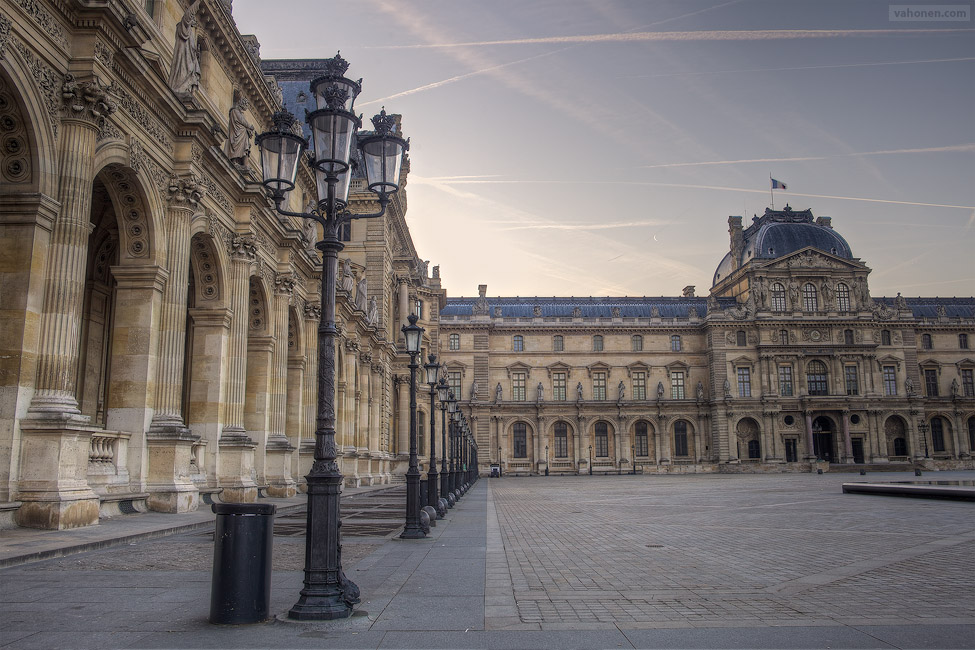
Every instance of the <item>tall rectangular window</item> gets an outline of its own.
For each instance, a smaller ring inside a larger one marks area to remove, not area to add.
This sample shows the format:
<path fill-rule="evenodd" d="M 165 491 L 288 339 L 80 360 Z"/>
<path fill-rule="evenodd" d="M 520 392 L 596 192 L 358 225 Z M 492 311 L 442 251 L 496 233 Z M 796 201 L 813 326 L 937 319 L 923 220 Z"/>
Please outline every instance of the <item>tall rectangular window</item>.
<path fill-rule="evenodd" d="M 674 423 L 674 456 L 688 456 L 688 443 L 687 424 L 684 420 L 679 420 Z"/>
<path fill-rule="evenodd" d="M 513 351 L 520 352 L 524 350 L 524 339 L 522 335 L 515 335 L 513 338 Z"/>
<path fill-rule="evenodd" d="M 554 335 L 553 338 L 553 351 L 560 352 L 564 351 L 564 339 L 562 335 Z"/>
<path fill-rule="evenodd" d="M 679 400 L 685 399 L 685 379 L 683 371 L 675 371 L 671 373 L 671 391 L 672 399 Z"/>
<path fill-rule="evenodd" d="M 563 422 L 560 422 L 555 424 L 555 458 L 568 458 L 567 428 L 567 424 Z"/>
<path fill-rule="evenodd" d="M 606 372 L 595 372 L 593 375 L 593 400 L 606 400 Z"/>
<path fill-rule="evenodd" d="M 604 422 L 598 422 L 595 426 L 595 457 L 609 457 L 608 432 L 608 425 Z"/>
<path fill-rule="evenodd" d="M 456 399 L 462 399 L 461 384 L 461 371 L 448 371 L 447 376 L 448 384 Z"/>
<path fill-rule="evenodd" d="M 566 400 L 566 390 L 567 380 L 565 372 L 555 372 L 553 375 L 553 400 L 558 401 L 562 401 Z"/>
<path fill-rule="evenodd" d="M 962 377 L 963 395 L 966 397 L 971 397 L 975 396 L 975 378 L 973 378 L 973 369 L 962 369 L 961 373 Z"/>
<path fill-rule="evenodd" d="M 746 367 L 738 367 L 737 372 L 738 396 L 743 398 L 751 396 L 750 369 Z"/>
<path fill-rule="evenodd" d="M 592 337 L 593 351 L 599 352 L 603 351 L 603 336 L 599 335 L 595 335 Z"/>
<path fill-rule="evenodd" d="M 837 310 L 843 312 L 847 312 L 851 310 L 850 289 L 845 283 L 839 283 L 836 287 L 836 294 Z"/>
<path fill-rule="evenodd" d="M 643 337 L 639 335 L 635 335 L 631 337 L 632 351 L 638 352 L 643 350 Z"/>
<path fill-rule="evenodd" d="M 450 334 L 449 339 L 449 350 L 453 351 L 460 350 L 460 338 L 459 334 Z"/>
<path fill-rule="evenodd" d="M 936 417 L 931 420 L 931 435 L 933 452 L 944 452 L 946 449 L 945 444 L 943 420 L 939 417 Z"/>
<path fill-rule="evenodd" d="M 858 378 L 857 367 L 854 365 L 849 365 L 844 367 L 844 373 L 846 390 L 846 394 L 849 395 L 854 396 L 859 394 L 858 385 Z"/>
<path fill-rule="evenodd" d="M 937 397 L 939 394 L 938 378 L 936 369 L 924 369 L 924 375 L 926 395 L 930 397 Z"/>
<path fill-rule="evenodd" d="M 680 352 L 682 348 L 682 343 L 680 335 L 671 335 L 671 351 L 676 352 Z"/>
<path fill-rule="evenodd" d="M 516 423 L 513 428 L 513 457 L 518 458 L 527 458 L 527 427 L 525 423 Z"/>
<path fill-rule="evenodd" d="M 791 366 L 787 365 L 778 366 L 779 395 L 783 397 L 790 397 L 794 395 L 793 370 Z"/>
<path fill-rule="evenodd" d="M 635 456 L 642 457 L 646 457 L 649 455 L 648 434 L 648 427 L 647 422 L 636 422 L 635 429 Z"/>
<path fill-rule="evenodd" d="M 883 366 L 883 376 L 884 394 L 888 396 L 893 396 L 897 395 L 897 391 L 896 370 L 895 366 Z"/>
<path fill-rule="evenodd" d="M 522 372 L 516 372 L 512 374 L 512 401 L 525 401 L 526 397 L 526 373 Z"/>
<path fill-rule="evenodd" d="M 638 400 L 646 400 L 646 373 L 642 371 L 635 371 L 633 375 L 632 389 L 633 399 Z"/>

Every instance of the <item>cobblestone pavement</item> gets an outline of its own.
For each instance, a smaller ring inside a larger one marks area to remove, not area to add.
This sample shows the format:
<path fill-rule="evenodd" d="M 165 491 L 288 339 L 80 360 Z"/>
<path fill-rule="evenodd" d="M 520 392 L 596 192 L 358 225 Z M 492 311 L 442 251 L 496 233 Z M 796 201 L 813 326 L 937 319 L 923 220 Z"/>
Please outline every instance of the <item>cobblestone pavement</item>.
<path fill-rule="evenodd" d="M 507 478 L 492 481 L 488 513 L 488 588 L 499 609 L 486 612 L 486 628 L 550 629 L 615 625 L 621 628 L 922 623 L 975 623 L 975 507 L 970 503 L 841 494 L 840 485 L 852 475 L 778 475 L 774 476 L 572 477 Z M 492 499 L 502 546 L 492 544 Z"/>

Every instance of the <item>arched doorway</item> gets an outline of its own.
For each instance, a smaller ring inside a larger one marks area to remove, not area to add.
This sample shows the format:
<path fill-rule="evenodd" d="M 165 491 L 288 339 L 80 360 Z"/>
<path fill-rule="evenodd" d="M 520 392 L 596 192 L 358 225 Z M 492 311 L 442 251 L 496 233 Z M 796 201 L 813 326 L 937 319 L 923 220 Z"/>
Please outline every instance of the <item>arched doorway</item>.
<path fill-rule="evenodd" d="M 908 461 L 907 431 L 905 421 L 900 416 L 892 415 L 885 420 L 884 428 L 888 458 L 893 461 Z"/>
<path fill-rule="evenodd" d="M 823 416 L 819 416 L 813 420 L 812 426 L 814 454 L 817 459 L 829 462 L 836 462 L 837 458 L 834 445 L 834 435 L 835 429 L 834 424 L 830 418 Z"/>

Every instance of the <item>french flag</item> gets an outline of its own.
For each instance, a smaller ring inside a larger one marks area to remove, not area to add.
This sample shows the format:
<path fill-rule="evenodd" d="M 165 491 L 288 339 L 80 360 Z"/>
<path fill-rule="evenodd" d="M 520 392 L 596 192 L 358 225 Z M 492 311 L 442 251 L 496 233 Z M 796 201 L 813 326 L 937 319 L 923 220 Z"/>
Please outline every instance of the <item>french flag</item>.
<path fill-rule="evenodd" d="M 773 178 L 771 178 L 771 189 L 779 189 L 786 190 L 787 188 L 786 183 L 780 181 Z"/>

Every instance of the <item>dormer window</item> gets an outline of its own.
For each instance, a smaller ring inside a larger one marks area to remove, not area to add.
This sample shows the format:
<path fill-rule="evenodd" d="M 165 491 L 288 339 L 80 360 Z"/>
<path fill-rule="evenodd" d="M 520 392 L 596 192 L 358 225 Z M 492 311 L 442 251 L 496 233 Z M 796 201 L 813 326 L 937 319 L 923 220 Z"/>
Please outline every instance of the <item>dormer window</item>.
<path fill-rule="evenodd" d="M 770 255 L 774 255 L 774 247 L 769 247 L 768 250 L 768 254 Z"/>

